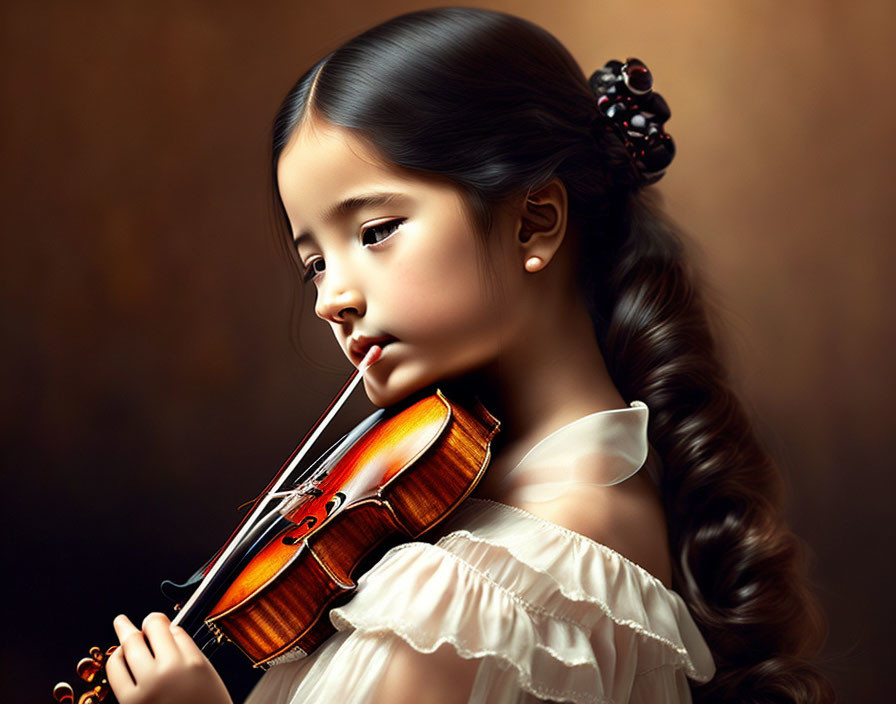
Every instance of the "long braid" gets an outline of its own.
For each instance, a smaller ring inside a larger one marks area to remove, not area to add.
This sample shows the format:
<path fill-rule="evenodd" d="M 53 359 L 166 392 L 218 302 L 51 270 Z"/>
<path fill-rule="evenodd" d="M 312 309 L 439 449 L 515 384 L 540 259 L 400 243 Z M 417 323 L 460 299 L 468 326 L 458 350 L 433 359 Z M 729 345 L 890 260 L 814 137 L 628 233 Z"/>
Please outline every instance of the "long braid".
<path fill-rule="evenodd" d="M 611 303 L 606 325 L 597 327 L 610 373 L 624 397 L 642 399 L 651 410 L 648 435 L 663 464 L 661 487 L 673 560 L 673 588 L 683 596 L 713 653 L 718 670 L 713 680 L 702 686 L 692 684 L 695 702 L 834 702 L 836 697 L 828 680 L 809 663 L 826 638 L 826 622 L 820 605 L 807 587 L 803 544 L 782 521 L 783 491 L 780 473 L 760 443 L 719 359 L 695 273 L 689 270 L 682 241 L 673 224 L 654 203 L 648 189 L 630 197 L 629 225 L 603 293 Z"/>

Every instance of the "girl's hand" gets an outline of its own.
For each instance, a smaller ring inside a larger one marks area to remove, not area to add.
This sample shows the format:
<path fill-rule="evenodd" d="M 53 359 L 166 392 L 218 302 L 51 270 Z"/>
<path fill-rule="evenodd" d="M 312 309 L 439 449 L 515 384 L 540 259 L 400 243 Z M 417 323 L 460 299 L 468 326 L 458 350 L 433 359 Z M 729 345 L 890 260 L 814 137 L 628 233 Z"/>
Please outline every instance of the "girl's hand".
<path fill-rule="evenodd" d="M 120 704 L 233 704 L 223 682 L 208 660 L 184 629 L 178 626 L 172 627 L 168 618 L 163 613 L 151 613 L 143 620 L 141 632 L 124 614 L 116 617 L 113 624 L 121 645 L 109 658 L 106 664 L 106 673 L 109 684 Z"/>

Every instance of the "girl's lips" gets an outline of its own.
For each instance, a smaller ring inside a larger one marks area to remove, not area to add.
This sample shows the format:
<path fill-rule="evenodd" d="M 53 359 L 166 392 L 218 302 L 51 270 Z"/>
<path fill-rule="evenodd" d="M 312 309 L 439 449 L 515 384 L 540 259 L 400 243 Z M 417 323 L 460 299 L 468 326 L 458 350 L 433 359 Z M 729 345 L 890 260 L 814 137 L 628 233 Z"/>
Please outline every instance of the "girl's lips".
<path fill-rule="evenodd" d="M 378 361 L 382 354 L 382 347 L 375 344 L 369 347 L 367 352 L 359 366 L 362 371 L 366 371 L 371 365 Z"/>
<path fill-rule="evenodd" d="M 358 366 L 364 362 L 370 352 L 374 353 L 377 360 L 382 352 L 382 348 L 391 342 L 395 341 L 396 338 L 389 336 L 381 336 L 375 337 L 359 336 L 350 343 L 348 350 L 353 362 Z M 373 363 L 373 361 L 368 360 L 366 367 Z"/>
<path fill-rule="evenodd" d="M 363 374 L 365 372 L 381 358 L 384 352 L 384 348 L 395 340 L 391 340 L 378 344 L 374 344 L 369 347 L 366 354 L 358 367 Z"/>

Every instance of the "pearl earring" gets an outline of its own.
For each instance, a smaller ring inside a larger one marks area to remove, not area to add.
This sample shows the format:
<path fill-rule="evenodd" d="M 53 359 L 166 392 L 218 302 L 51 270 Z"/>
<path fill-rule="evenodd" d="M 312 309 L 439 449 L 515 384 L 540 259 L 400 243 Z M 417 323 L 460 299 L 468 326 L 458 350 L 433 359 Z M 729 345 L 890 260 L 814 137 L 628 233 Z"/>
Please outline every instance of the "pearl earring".
<path fill-rule="evenodd" d="M 528 258 L 525 262 L 524 266 L 527 271 L 532 272 L 538 271 L 543 265 L 543 260 L 539 257 L 533 256 Z"/>

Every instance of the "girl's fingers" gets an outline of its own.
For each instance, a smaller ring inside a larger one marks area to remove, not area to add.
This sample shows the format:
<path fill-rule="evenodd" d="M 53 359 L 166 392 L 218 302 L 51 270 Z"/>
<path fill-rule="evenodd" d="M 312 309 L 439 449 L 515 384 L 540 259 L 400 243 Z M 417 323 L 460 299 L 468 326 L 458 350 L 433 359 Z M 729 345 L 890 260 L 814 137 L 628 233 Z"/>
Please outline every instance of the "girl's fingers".
<path fill-rule="evenodd" d="M 125 660 L 123 650 L 119 647 L 107 660 L 105 666 L 106 676 L 110 686 L 117 699 L 121 701 L 136 687 L 136 683 L 129 670 Z"/>
<path fill-rule="evenodd" d="M 121 644 L 116 653 L 121 652 L 135 682 L 139 683 L 141 679 L 149 674 L 154 669 L 154 659 L 142 632 L 136 628 L 132 622 L 124 615 L 118 615 L 113 622 L 113 626 Z"/>
<path fill-rule="evenodd" d="M 143 632 L 156 661 L 161 664 L 173 662 L 181 658 L 181 652 L 170 630 L 170 621 L 163 613 L 153 612 L 146 617 L 142 624 Z"/>
<path fill-rule="evenodd" d="M 175 626 L 170 629 L 172 637 L 184 659 L 186 663 L 194 664 L 200 662 L 205 659 L 205 655 L 186 631 L 181 626 Z"/>

